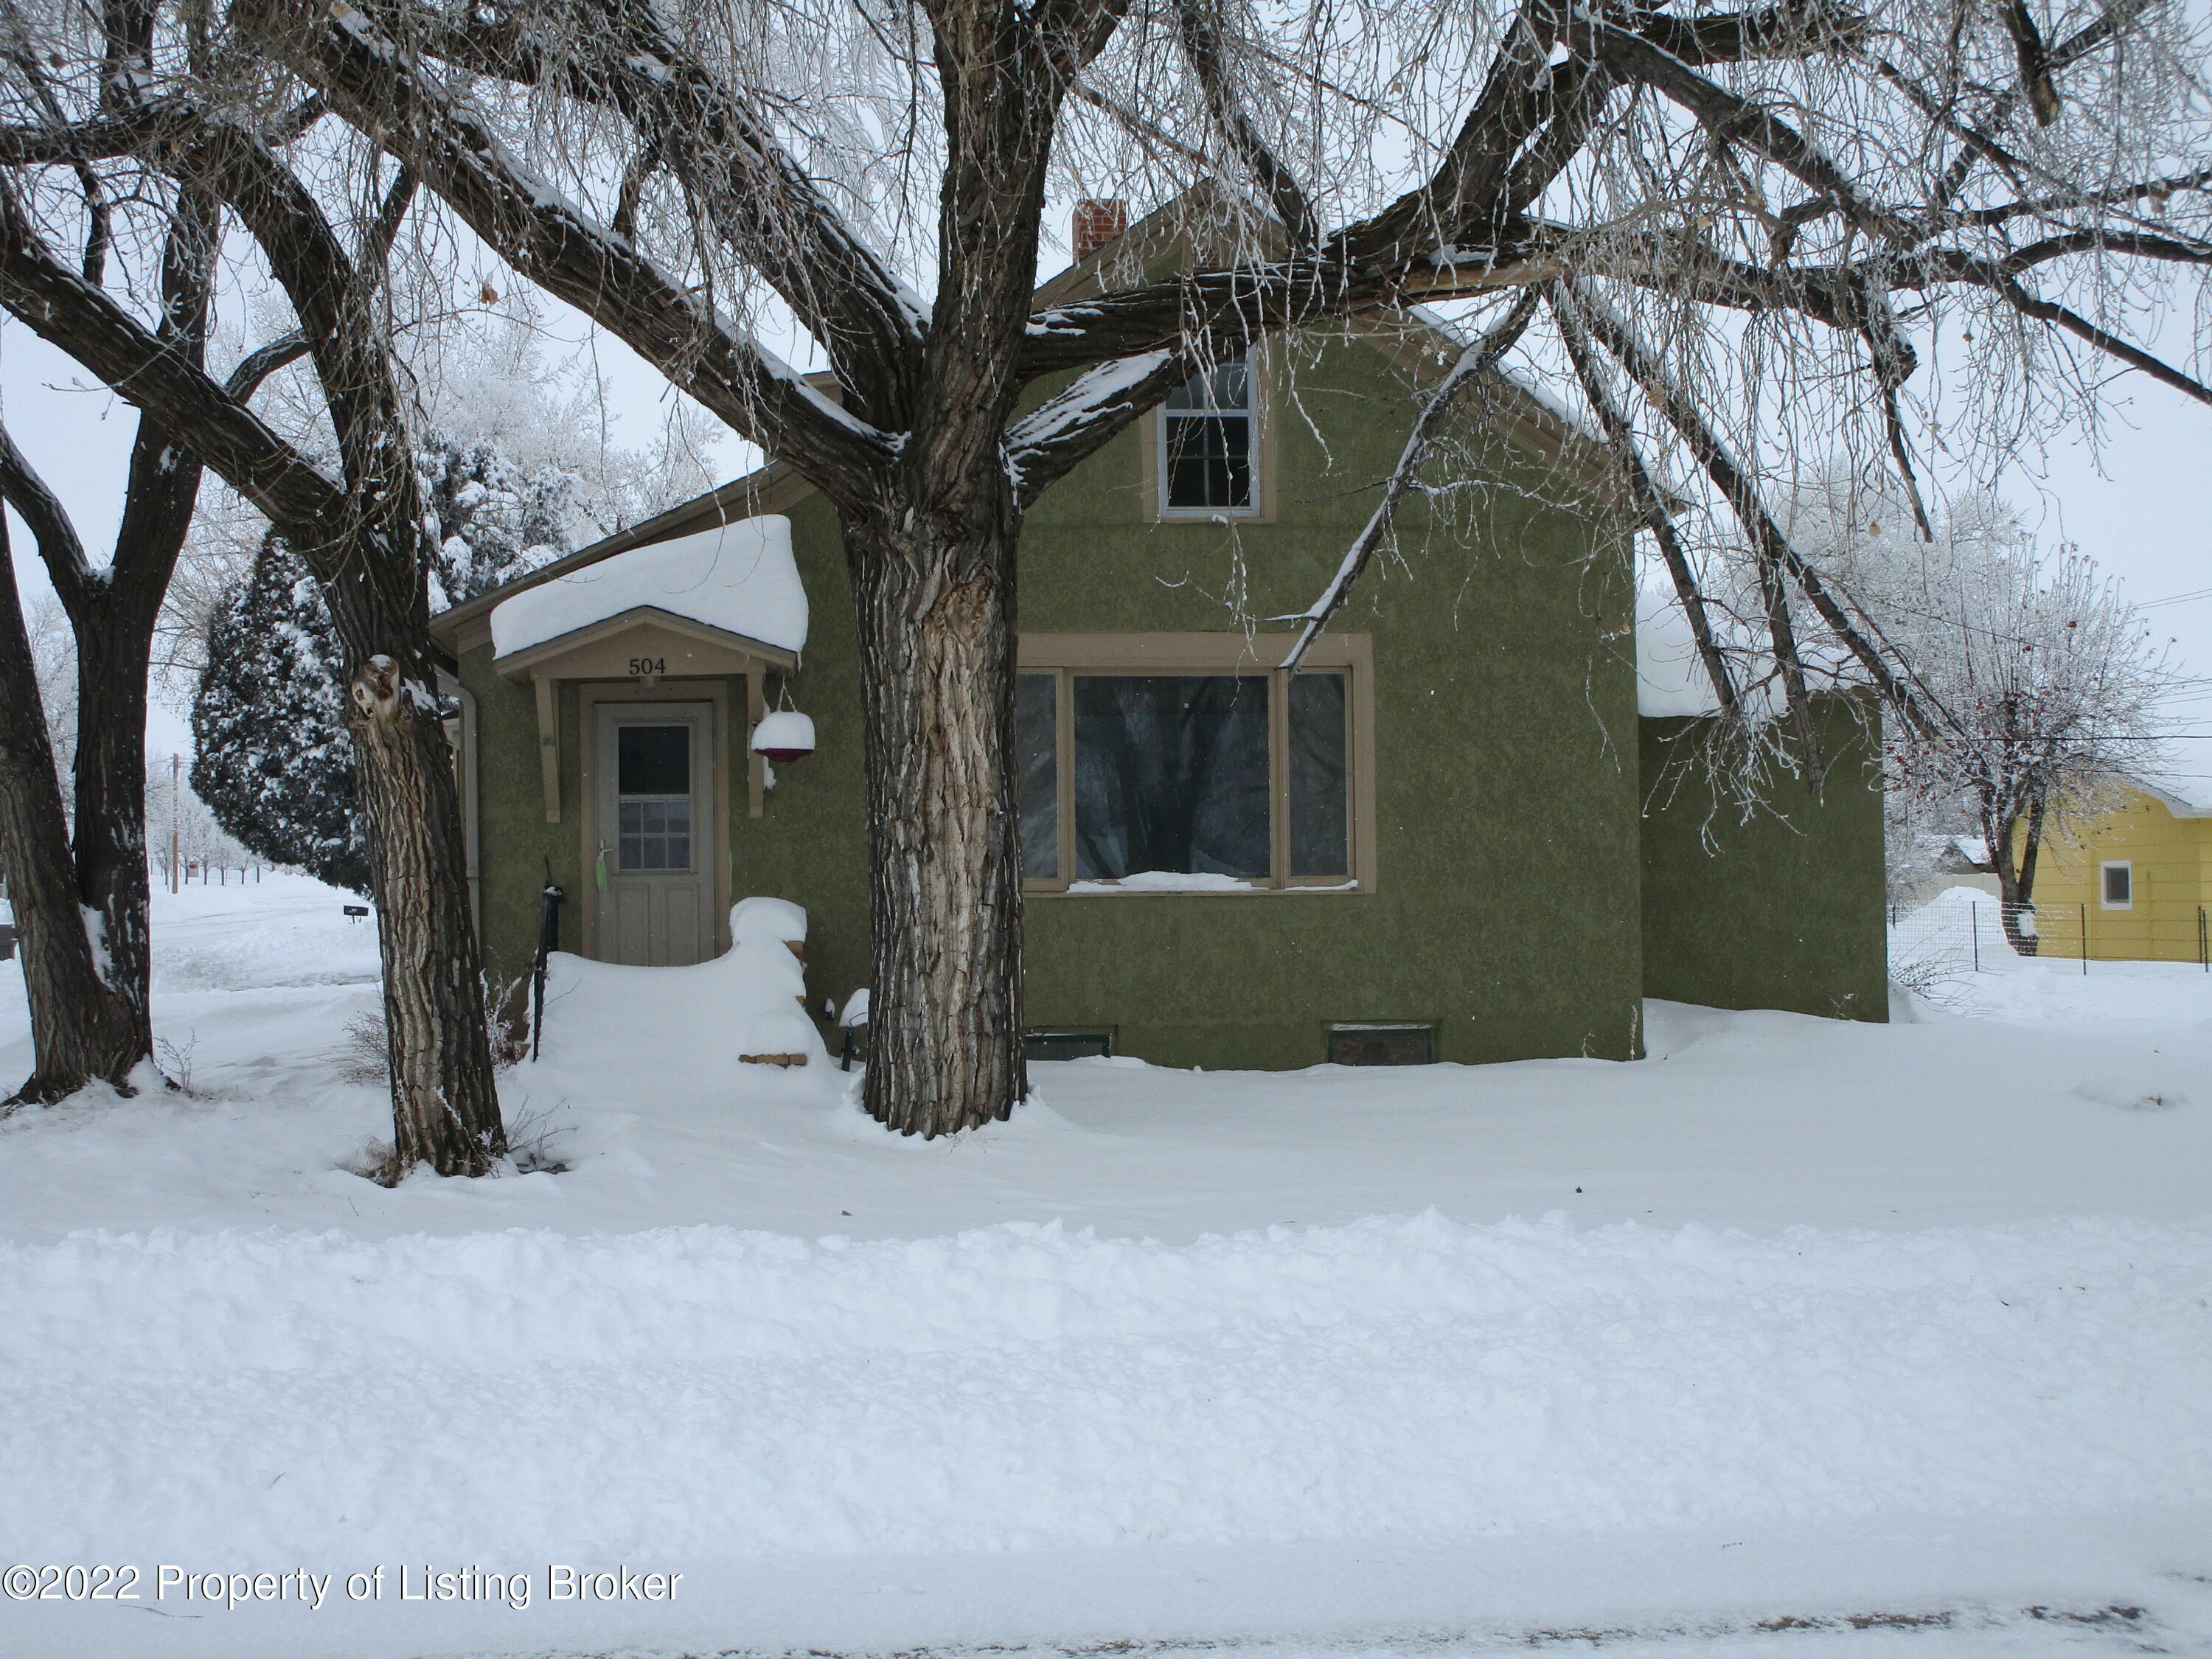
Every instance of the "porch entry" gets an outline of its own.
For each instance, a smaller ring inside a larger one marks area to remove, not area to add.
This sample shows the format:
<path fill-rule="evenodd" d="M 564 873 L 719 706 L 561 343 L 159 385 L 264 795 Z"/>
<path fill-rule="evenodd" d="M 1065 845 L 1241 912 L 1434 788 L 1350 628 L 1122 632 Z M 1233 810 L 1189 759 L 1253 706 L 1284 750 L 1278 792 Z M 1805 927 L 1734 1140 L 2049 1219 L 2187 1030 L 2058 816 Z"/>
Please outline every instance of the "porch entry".
<path fill-rule="evenodd" d="M 630 965 L 689 965 L 714 954 L 715 845 L 714 704 L 706 702 L 622 702 L 599 704 L 594 725 L 596 867 L 590 872 L 596 907 L 597 955 L 603 960 Z"/>

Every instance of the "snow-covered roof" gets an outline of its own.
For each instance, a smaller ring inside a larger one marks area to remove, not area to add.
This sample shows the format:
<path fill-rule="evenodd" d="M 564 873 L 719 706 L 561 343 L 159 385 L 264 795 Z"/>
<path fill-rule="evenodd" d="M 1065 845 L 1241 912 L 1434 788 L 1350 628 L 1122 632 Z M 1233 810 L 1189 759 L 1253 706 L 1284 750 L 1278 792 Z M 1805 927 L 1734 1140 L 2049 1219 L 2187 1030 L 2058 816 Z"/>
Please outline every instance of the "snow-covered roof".
<path fill-rule="evenodd" d="M 2212 817 L 2212 775 L 2203 771 L 2204 758 L 2190 753 L 2172 759 L 2162 764 L 2148 766 L 2129 780 L 2160 799 L 2177 817 Z"/>
<path fill-rule="evenodd" d="M 809 606 L 792 551 L 790 520 L 780 514 L 764 514 L 623 551 L 515 594 L 495 605 L 489 615 L 495 656 L 503 658 L 642 607 L 650 607 L 792 653 L 803 651 L 808 633 Z"/>

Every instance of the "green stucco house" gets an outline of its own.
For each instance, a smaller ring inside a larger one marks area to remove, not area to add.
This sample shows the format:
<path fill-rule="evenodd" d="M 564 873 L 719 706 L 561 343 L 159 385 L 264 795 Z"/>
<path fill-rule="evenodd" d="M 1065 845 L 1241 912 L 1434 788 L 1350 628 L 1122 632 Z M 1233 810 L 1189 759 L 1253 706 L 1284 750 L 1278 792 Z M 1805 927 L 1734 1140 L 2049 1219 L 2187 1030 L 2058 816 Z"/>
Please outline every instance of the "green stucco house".
<path fill-rule="evenodd" d="M 1632 538 L 1599 451 L 1535 392 L 1500 378 L 1481 402 L 1468 502 L 1431 526 L 1417 502 L 1401 520 L 1408 560 L 1374 574 L 1294 676 L 1276 669 L 1291 635 L 1235 621 L 1301 612 L 1328 582 L 1400 453 L 1420 393 L 1457 351 L 1430 321 L 1413 315 L 1279 343 L 1200 377 L 1047 493 L 1027 521 L 1018 581 L 1028 1007 L 1040 1056 L 1100 1050 L 1206 1068 L 1638 1054 L 1644 996 L 1871 1019 L 1886 1018 L 1881 799 L 1848 705 L 1827 702 L 1838 758 L 1824 799 L 1786 799 L 1751 824 L 1715 813 L 1686 757 L 1698 715 L 1640 713 Z M 547 872 L 566 890 L 561 948 L 639 965 L 689 963 L 724 950 L 733 901 L 775 895 L 806 909 L 808 1006 L 842 1006 L 868 976 L 867 858 L 854 616 L 836 516 L 799 478 L 772 465 L 442 615 L 433 623 L 461 696 L 461 770 L 478 924 L 495 971 L 528 970 Z M 777 721 L 758 747 L 812 751 L 779 763 L 753 750 L 757 722 L 785 709 L 812 722 Z M 1041 305 L 1081 298 L 1092 261 L 1048 285 Z"/>

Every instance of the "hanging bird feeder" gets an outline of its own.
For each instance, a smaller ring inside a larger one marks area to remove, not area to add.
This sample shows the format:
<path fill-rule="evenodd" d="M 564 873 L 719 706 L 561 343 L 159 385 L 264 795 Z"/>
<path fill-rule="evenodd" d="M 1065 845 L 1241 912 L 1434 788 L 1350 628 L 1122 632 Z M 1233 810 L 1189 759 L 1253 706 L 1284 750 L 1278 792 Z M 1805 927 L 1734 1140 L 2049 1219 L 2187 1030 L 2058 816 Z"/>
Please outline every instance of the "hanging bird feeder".
<path fill-rule="evenodd" d="M 753 730 L 750 749 L 777 765 L 787 764 L 811 755 L 816 746 L 815 727 L 810 716 L 786 708 L 766 714 Z"/>

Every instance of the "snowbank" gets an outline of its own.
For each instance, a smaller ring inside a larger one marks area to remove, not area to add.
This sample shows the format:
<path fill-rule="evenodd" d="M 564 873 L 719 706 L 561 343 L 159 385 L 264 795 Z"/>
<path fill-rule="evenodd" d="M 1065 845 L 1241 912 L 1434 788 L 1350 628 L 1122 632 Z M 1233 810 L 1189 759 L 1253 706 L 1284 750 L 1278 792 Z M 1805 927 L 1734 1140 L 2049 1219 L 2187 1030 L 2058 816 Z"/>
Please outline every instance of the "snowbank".
<path fill-rule="evenodd" d="M 626 968 L 558 951 L 549 957 L 543 1054 L 551 1065 L 610 1083 L 625 1103 L 707 1094 L 726 1097 L 834 1099 L 840 1090 L 818 1030 L 804 1011 L 805 971 L 789 945 L 805 939 L 805 912 L 786 900 L 756 896 L 741 902 L 731 912 L 732 949 L 717 958 L 687 967 Z M 742 1055 L 803 1055 L 802 1062 L 787 1066 L 743 1063 Z"/>
<path fill-rule="evenodd" d="M 2202 1406 L 2212 1226 L 2089 1220 L 1887 1236 L 1796 1230 L 1777 1237 L 1547 1221 L 1465 1227 L 1433 1214 L 1334 1228 L 1277 1228 L 1169 1247 L 1012 1224 L 945 1238 L 866 1243 L 700 1228 L 588 1238 L 526 1231 L 368 1243 L 334 1234 L 100 1235 L 0 1250 L 0 1353 L 11 1405 L 0 1426 L 0 1554 L 9 1560 L 191 1560 L 249 1565 L 422 1560 L 498 1568 L 555 1560 L 757 1561 L 959 1548 L 985 1554 L 1165 1540 L 1191 1544 L 1776 1523 L 1905 1515 L 2005 1517 L 2212 1499 L 2212 1431 Z"/>
<path fill-rule="evenodd" d="M 793 653 L 804 650 L 808 631 L 808 601 L 792 554 L 789 520 L 774 514 L 747 519 L 685 537 L 635 548 L 517 594 L 492 608 L 490 621 L 495 655 L 503 657 L 642 606 L 651 606 Z"/>

